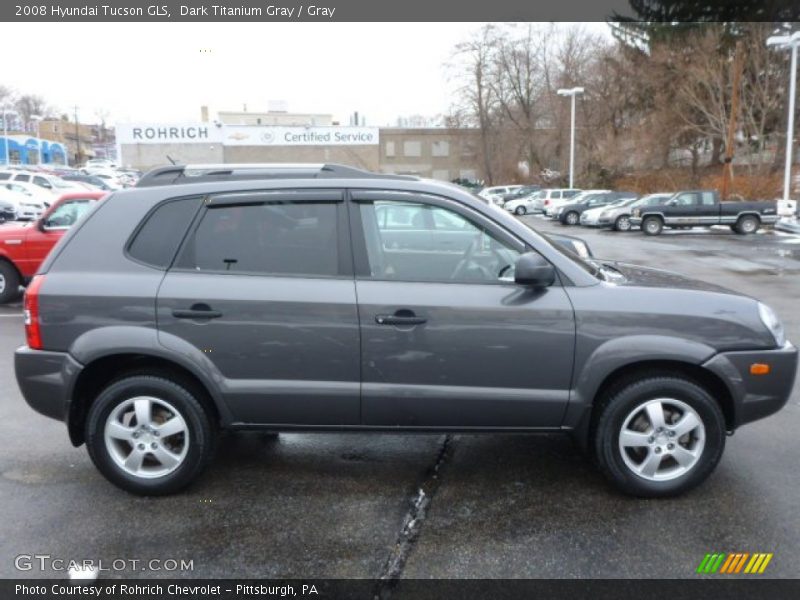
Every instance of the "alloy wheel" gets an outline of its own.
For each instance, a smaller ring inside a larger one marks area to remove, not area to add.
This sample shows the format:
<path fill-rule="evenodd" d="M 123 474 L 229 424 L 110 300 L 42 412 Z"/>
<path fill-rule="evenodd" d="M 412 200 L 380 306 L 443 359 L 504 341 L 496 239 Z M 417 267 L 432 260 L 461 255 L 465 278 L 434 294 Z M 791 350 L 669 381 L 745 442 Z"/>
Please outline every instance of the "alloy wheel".
<path fill-rule="evenodd" d="M 106 420 L 104 431 L 104 442 L 110 456 L 116 465 L 126 473 L 133 476 L 143 478 L 152 478 L 161 477 L 175 471 L 183 462 L 188 452 L 190 441 L 187 424 L 183 416 L 169 403 L 161 399 L 149 396 L 138 396 L 122 402 L 113 409 Z"/>
<path fill-rule="evenodd" d="M 682 476 L 695 466 L 702 455 L 705 444 L 705 428 L 701 418 L 695 410 L 685 402 L 671 398 L 658 398 L 646 401 L 634 408 L 626 417 L 620 430 L 618 443 L 621 456 L 626 466 L 638 476 L 651 481 L 670 481 Z"/>

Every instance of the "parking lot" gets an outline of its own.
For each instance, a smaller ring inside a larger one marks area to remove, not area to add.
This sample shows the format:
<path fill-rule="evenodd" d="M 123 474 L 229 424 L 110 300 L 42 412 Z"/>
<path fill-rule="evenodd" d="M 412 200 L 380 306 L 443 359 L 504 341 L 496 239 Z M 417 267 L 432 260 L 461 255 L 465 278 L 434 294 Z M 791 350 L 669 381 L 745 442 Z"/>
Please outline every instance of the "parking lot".
<path fill-rule="evenodd" d="M 19 576 L 13 561 L 20 554 L 45 554 L 69 560 L 162 559 L 193 560 L 192 572 L 123 571 L 128 576 L 243 577 L 296 577 L 377 578 L 388 575 L 411 578 L 530 577 L 637 577 L 670 578 L 695 577 L 695 569 L 706 552 L 774 552 L 766 577 L 795 577 L 800 570 L 800 515 L 797 509 L 800 406 L 798 387 L 783 412 L 742 429 L 731 438 L 718 469 L 704 485 L 680 499 L 638 500 L 618 494 L 566 437 L 511 435 L 282 434 L 278 437 L 243 433 L 224 436 L 211 469 L 185 493 L 165 498 L 138 498 L 114 488 L 96 471 L 83 448 L 71 448 L 63 425 L 34 413 L 23 401 L 13 377 L 13 349 L 23 342 L 21 307 L 13 305 L 0 308 L 0 495 L 4 499 L 0 535 L 0 576 Z M 529 215 L 522 220 L 539 230 L 583 236 L 597 256 L 669 269 L 755 296 L 771 305 L 784 321 L 789 339 L 800 340 L 800 238 L 767 232 L 743 237 L 728 231 L 669 231 L 657 238 L 560 226 Z M 60 573 L 32 571 L 23 575 L 57 577 Z"/>

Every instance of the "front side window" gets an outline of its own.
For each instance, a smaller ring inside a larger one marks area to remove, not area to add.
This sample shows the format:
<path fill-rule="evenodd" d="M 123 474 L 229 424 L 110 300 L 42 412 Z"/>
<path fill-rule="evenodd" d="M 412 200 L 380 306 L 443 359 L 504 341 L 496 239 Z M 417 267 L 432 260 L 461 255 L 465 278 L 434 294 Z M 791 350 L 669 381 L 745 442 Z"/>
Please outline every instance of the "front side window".
<path fill-rule="evenodd" d="M 52 189 L 52 185 L 48 180 L 44 178 L 39 176 L 35 176 L 33 179 L 33 183 L 47 189 Z"/>
<path fill-rule="evenodd" d="M 685 193 L 677 196 L 676 201 L 677 206 L 694 206 L 699 204 L 699 199 L 697 194 L 693 193 Z"/>
<path fill-rule="evenodd" d="M 335 276 L 339 275 L 337 202 L 290 202 L 276 201 L 259 204 L 209 206 L 192 238 L 188 241 L 178 265 L 194 271 L 303 276 Z M 402 214 L 386 214 L 383 219 L 393 224 L 402 224 L 407 217 Z"/>
<path fill-rule="evenodd" d="M 30 175 L 20 174 L 15 177 L 15 180 L 23 182 L 29 182 L 30 180 Z"/>
<path fill-rule="evenodd" d="M 61 228 L 65 229 L 72 226 L 92 207 L 94 200 L 90 199 L 75 199 L 64 202 L 54 209 L 47 218 L 44 226 L 50 229 Z"/>
<path fill-rule="evenodd" d="M 391 200 L 359 203 L 371 277 L 384 280 L 436 282 L 487 283 L 513 280 L 513 267 L 520 253 L 499 239 L 486 229 L 453 210 L 420 202 L 404 202 Z"/>

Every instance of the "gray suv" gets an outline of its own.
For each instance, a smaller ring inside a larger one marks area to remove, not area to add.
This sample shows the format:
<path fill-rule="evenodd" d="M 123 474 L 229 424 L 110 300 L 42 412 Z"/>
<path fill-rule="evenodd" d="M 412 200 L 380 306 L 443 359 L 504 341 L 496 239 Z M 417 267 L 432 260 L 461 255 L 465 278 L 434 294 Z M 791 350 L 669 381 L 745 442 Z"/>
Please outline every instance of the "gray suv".
<path fill-rule="evenodd" d="M 572 435 L 620 490 L 640 496 L 668 496 L 688 490 L 705 479 L 720 460 L 728 431 L 777 411 L 788 401 L 796 371 L 797 355 L 773 312 L 757 300 L 665 271 L 575 256 L 497 208 L 455 186 L 403 176 L 380 175 L 334 165 L 222 165 L 165 167 L 146 174 L 135 188 L 117 192 L 96 206 L 56 246 L 30 284 L 25 299 L 27 345 L 15 351 L 16 376 L 25 399 L 37 411 L 65 422 L 73 445 L 85 444 L 95 465 L 111 482 L 131 492 L 151 495 L 175 492 L 193 480 L 211 459 L 219 430 L 427 432 L 564 432 Z"/>

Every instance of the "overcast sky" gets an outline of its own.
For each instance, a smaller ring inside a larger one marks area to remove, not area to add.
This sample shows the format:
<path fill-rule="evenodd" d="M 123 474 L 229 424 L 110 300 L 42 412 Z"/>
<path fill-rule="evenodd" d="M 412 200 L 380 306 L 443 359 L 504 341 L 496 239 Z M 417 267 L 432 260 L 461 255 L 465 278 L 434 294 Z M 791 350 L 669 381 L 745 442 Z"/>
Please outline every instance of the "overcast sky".
<path fill-rule="evenodd" d="M 431 115 L 446 112 L 452 100 L 452 86 L 444 67 L 455 45 L 481 27 L 472 23 L 287 23 L 7 23 L 2 30 L 5 49 L 15 48 L 14 57 L 7 54 L 0 70 L 0 82 L 21 92 L 41 95 L 52 105 L 72 116 L 72 106 L 78 104 L 80 121 L 98 121 L 97 110 L 106 110 L 109 121 L 180 122 L 199 120 L 199 105 L 207 104 L 214 115 L 217 110 L 240 110 L 245 103 L 250 111 L 265 110 L 269 100 L 286 100 L 289 111 L 329 113 L 346 125 L 353 110 L 365 115 L 368 125 L 394 125 L 398 116 Z M 604 23 L 585 24 L 594 31 L 608 31 Z"/>

